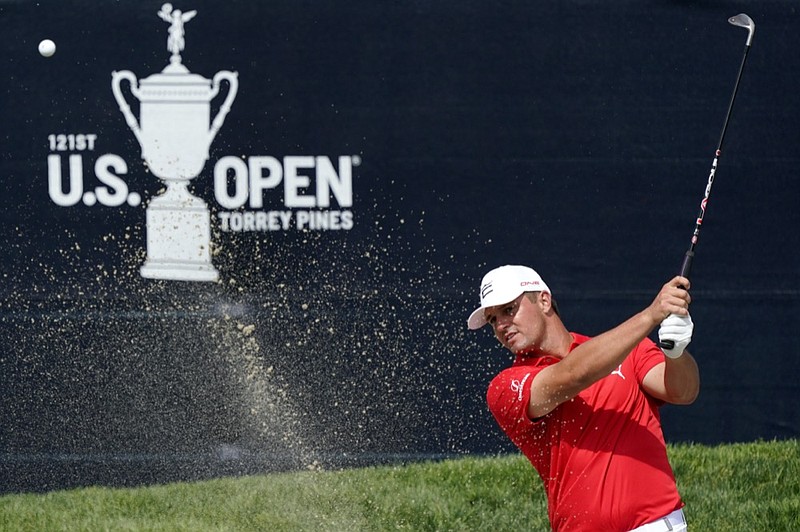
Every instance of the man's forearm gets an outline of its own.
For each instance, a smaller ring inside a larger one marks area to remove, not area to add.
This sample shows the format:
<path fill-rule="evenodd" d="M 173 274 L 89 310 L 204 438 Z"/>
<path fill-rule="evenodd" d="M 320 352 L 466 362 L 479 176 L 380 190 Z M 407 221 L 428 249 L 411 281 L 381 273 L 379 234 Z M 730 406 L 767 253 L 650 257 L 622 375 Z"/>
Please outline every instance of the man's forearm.
<path fill-rule="evenodd" d="M 604 377 L 619 366 L 639 342 L 649 334 L 656 324 L 647 312 L 642 311 L 613 329 L 593 338 L 577 347 L 572 353 L 561 362 L 565 365 L 571 366 L 573 375 L 578 381 L 587 386 Z"/>
<path fill-rule="evenodd" d="M 673 359 L 665 356 L 664 384 L 667 394 L 669 402 L 675 404 L 690 404 L 698 397 L 700 385 L 699 370 L 696 362 L 687 350 L 680 357 Z"/>

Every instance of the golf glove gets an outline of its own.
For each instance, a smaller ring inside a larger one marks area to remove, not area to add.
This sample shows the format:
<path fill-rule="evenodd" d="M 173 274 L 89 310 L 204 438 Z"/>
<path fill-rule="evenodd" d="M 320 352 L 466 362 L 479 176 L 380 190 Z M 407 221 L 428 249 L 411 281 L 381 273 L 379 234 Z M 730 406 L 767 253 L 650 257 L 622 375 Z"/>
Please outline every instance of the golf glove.
<path fill-rule="evenodd" d="M 682 316 L 671 314 L 662 321 L 659 330 L 659 341 L 671 340 L 675 345 L 670 349 L 661 348 L 667 357 L 674 359 L 680 357 L 691 341 L 693 329 L 693 323 L 690 316 Z"/>

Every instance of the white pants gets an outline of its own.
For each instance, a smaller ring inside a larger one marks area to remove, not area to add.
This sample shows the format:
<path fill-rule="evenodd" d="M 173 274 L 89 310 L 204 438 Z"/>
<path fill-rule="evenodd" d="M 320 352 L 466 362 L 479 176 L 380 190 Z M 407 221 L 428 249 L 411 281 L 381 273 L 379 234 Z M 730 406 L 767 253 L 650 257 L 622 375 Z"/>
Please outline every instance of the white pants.
<path fill-rule="evenodd" d="M 684 532 L 688 529 L 682 509 L 679 509 L 663 517 L 634 529 L 629 532 Z"/>

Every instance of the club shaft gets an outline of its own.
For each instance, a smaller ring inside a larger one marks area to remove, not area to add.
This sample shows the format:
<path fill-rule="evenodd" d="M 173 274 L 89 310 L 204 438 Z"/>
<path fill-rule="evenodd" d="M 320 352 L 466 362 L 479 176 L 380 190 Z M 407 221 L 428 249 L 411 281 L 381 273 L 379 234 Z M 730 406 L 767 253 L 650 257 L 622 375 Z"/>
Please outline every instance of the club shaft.
<path fill-rule="evenodd" d="M 725 120 L 719 141 L 717 151 L 719 155 L 721 152 L 727 129 L 740 83 L 749 52 L 750 48 L 749 44 L 745 46 L 744 52 L 731 98 L 728 108 Z"/>
<path fill-rule="evenodd" d="M 689 249 L 686 252 L 679 272 L 681 276 L 688 278 L 691 272 L 691 268 L 700 231 L 702 225 L 713 184 L 717 168 L 718 162 L 722 154 L 722 149 L 725 137 L 743 72 L 750 48 L 750 45 L 746 45 L 728 108 L 717 148 L 715 153 L 703 199 L 700 204 L 700 209 L 697 218 Z"/>
<path fill-rule="evenodd" d="M 718 162 L 722 154 L 722 148 L 741 79 L 750 49 L 752 37 L 752 30 L 749 34 L 728 108 L 717 148 L 715 152 L 704 195 L 700 207 L 690 245 L 684 256 L 679 273 L 682 276 L 688 279 L 690 275 L 696 247 L 714 180 L 717 168 Z M 666 349 L 671 349 L 675 346 L 673 340 L 663 340 L 658 343 L 659 347 Z"/>

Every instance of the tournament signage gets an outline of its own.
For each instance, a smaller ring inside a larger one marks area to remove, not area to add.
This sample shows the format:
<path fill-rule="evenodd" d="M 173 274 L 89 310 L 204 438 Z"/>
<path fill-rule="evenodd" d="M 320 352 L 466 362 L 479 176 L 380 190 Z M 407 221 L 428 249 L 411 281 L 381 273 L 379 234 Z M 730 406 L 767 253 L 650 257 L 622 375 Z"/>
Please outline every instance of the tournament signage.
<path fill-rule="evenodd" d="M 487 454 L 513 449 L 486 408 L 486 385 L 510 360 L 490 334 L 471 334 L 465 323 L 485 271 L 503 264 L 525 264 L 540 270 L 558 295 L 569 328 L 594 335 L 611 328 L 649 302 L 660 285 L 675 273 L 708 171 L 707 158 L 730 98 L 743 36 L 724 21 L 737 12 L 680 2 L 647 5 L 577 1 L 490 3 L 257 0 L 166 0 L 114 2 L 95 0 L 19 0 L 0 2 L 0 34 L 6 39 L 0 112 L 5 128 L 0 164 L 4 187 L 0 315 L 3 422 L 0 432 L 0 491 L 104 482 L 149 482 L 225 473 L 247 461 L 248 471 L 315 462 L 340 465 L 330 457 L 361 463 L 468 452 Z M 745 3 L 761 32 L 742 81 L 722 174 L 715 174 L 714 209 L 692 281 L 693 344 L 704 382 L 699 400 L 689 409 L 663 409 L 664 432 L 671 441 L 714 442 L 796 437 L 798 384 L 791 378 L 800 303 L 796 279 L 800 245 L 776 228 L 799 224 L 797 156 L 785 149 L 798 141 L 796 90 L 800 74 L 799 35 L 790 15 L 796 0 Z M 761 363 L 753 364 L 752 345 L 730 332 L 757 330 Z M 625 31 L 604 22 L 610 17 L 625 21 Z"/>
<path fill-rule="evenodd" d="M 142 277 L 185 281 L 216 281 L 220 275 L 212 262 L 212 226 L 223 232 L 313 231 L 346 230 L 354 228 L 353 201 L 353 169 L 362 162 L 359 156 L 290 155 L 280 158 L 270 155 L 224 156 L 215 161 L 212 173 L 215 204 L 213 219 L 207 202 L 190 192 L 190 183 L 201 176 L 209 158 L 210 147 L 234 104 L 239 88 L 237 72 L 220 70 L 209 79 L 190 71 L 183 61 L 187 25 L 197 14 L 196 10 L 184 12 L 165 2 L 156 15 L 169 24 L 167 43 L 170 59 L 164 70 L 140 79 L 130 70 L 112 71 L 111 92 L 129 128 L 141 147 L 141 156 L 147 168 L 166 188 L 146 200 L 147 258 L 140 270 Z M 125 178 L 132 165 L 122 157 L 111 152 L 95 157 L 93 168 L 97 185 L 91 189 L 86 172 L 101 140 L 97 133 L 61 133 L 48 135 L 48 193 L 52 202 L 61 207 L 85 206 L 138 207 L 148 193 L 131 190 Z M 219 109 L 211 113 L 216 100 L 222 100 Z"/>

